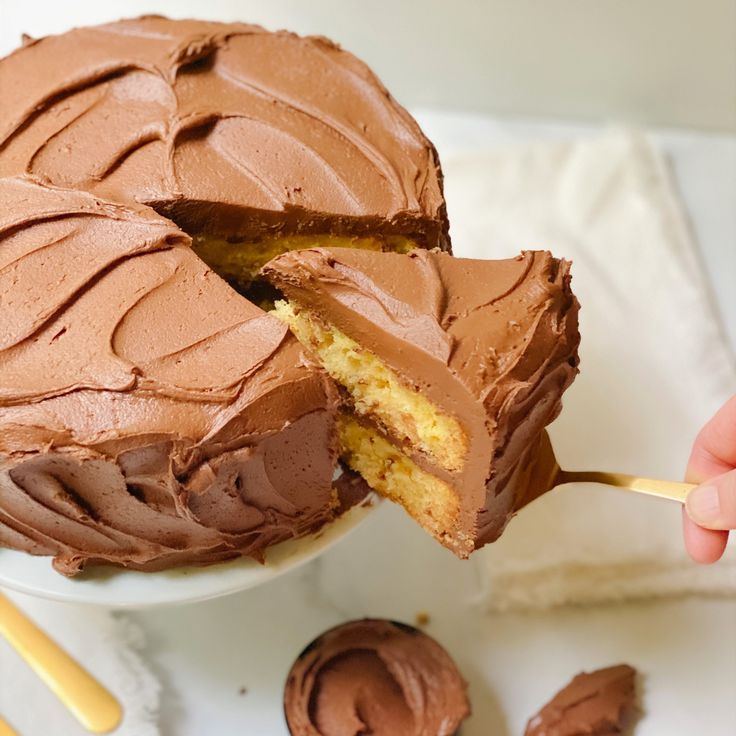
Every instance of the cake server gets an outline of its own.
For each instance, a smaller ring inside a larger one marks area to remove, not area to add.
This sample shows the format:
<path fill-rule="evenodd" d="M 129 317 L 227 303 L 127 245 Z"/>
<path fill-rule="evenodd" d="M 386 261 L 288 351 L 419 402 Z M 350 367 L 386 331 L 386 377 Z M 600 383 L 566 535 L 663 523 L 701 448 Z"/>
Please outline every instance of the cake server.
<path fill-rule="evenodd" d="M 697 486 L 688 483 L 655 479 L 620 473 L 595 471 L 567 471 L 560 467 L 555 456 L 548 434 L 543 431 L 533 471 L 533 486 L 538 489 L 538 483 L 547 490 L 569 483 L 587 482 L 607 485 L 630 491 L 672 500 L 684 503 L 689 492 Z"/>
<path fill-rule="evenodd" d="M 123 712 L 121 706 L 115 697 L 62 648 L 40 629 L 5 596 L 0 592 L 0 633 L 86 729 L 92 733 L 102 734 L 111 732 L 121 723 Z M 0 722 L 0 736 L 12 734 L 12 730 L 4 732 Z"/>

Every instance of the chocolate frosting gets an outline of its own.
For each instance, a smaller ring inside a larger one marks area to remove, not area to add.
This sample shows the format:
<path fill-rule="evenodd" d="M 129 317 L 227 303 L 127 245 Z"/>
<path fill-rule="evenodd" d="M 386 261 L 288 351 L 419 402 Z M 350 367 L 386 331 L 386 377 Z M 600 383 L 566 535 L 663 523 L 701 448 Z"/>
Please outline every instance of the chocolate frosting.
<path fill-rule="evenodd" d="M 326 39 L 268 32 L 259 27 L 147 16 L 40 39 L 23 39 L 23 46 L 0 62 L 0 202 L 0 544 L 54 557 L 57 569 L 72 575 L 89 562 L 106 562 L 144 569 L 217 561 L 246 553 L 260 558 L 269 544 L 313 530 L 365 494 L 365 486 L 346 475 L 334 491 L 336 392 L 281 324 L 233 292 L 192 253 L 188 236 L 146 204 L 188 231 L 247 241 L 286 233 L 403 234 L 423 245 L 450 248 L 438 155 L 413 120 L 362 62 Z"/>
<path fill-rule="evenodd" d="M 57 189 L 14 178 L 0 180 L 0 430 L 0 545 L 54 556 L 56 568 L 73 575 L 88 562 L 105 562 L 145 569 L 218 561 L 244 554 L 261 558 L 267 545 L 311 531 L 331 518 L 337 500 L 333 491 L 335 394 L 320 370 L 306 360 L 297 342 L 280 322 L 239 296 L 193 254 L 188 236 L 146 207 L 121 207 L 86 193 Z"/>
<path fill-rule="evenodd" d="M 271 33 L 257 26 L 145 16 L 29 41 L 0 62 L 1 113 L 0 118 L 0 176 L 25 174 L 59 186 L 84 189 L 115 201 L 143 201 L 173 219 L 188 232 L 206 231 L 238 239 L 256 238 L 269 231 L 350 234 L 407 234 L 428 247 L 450 247 L 440 168 L 435 150 L 414 121 L 363 63 L 324 37 L 302 37 L 283 31 Z"/>
<path fill-rule="evenodd" d="M 330 630 L 309 645 L 294 663 L 287 680 L 284 698 L 285 713 L 291 736 L 356 736 L 369 733 L 375 736 L 452 736 L 471 711 L 466 692 L 467 686 L 447 652 L 431 638 L 410 626 L 383 620 L 367 619 L 348 623 Z"/>
<path fill-rule="evenodd" d="M 613 736 L 624 733 L 631 724 L 635 710 L 635 686 L 636 670 L 629 665 L 623 664 L 591 672 L 579 674 L 533 717 L 528 722 L 524 736 Z"/>
<path fill-rule="evenodd" d="M 513 513 L 548 488 L 548 484 L 534 484 L 534 455 L 542 429 L 559 413 L 561 396 L 577 374 L 578 303 L 570 288 L 569 264 L 544 252 L 526 252 L 517 258 L 497 261 L 458 259 L 441 252 L 416 250 L 409 254 L 376 253 L 347 249 L 314 249 L 282 255 L 264 267 L 264 274 L 291 299 L 312 311 L 376 354 L 408 384 L 420 390 L 443 410 L 458 419 L 468 435 L 468 451 L 464 468 L 456 474 L 431 465 L 430 471 L 450 482 L 460 493 L 460 525 L 450 546 L 460 557 L 498 537 Z M 429 460 L 415 453 L 415 462 L 426 467 Z"/>

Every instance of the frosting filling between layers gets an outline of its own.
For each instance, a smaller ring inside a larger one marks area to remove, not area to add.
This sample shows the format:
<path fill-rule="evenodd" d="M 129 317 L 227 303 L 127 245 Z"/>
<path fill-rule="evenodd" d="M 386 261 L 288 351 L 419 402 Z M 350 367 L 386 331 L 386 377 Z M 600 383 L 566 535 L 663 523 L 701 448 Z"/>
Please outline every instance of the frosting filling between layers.
<path fill-rule="evenodd" d="M 465 432 L 455 418 L 442 412 L 424 396 L 406 383 L 374 354 L 363 348 L 333 325 L 326 324 L 314 314 L 286 302 L 277 302 L 274 313 L 288 325 L 301 342 L 315 354 L 330 376 L 346 389 L 351 408 L 359 415 L 377 423 L 388 433 L 397 438 L 400 445 L 409 443 L 446 470 L 457 470 L 462 467 L 467 448 Z"/>
<path fill-rule="evenodd" d="M 459 497 L 451 484 L 423 468 L 387 437 L 370 424 L 358 421 L 343 412 L 338 421 L 338 435 L 340 440 L 341 456 L 350 468 L 361 475 L 372 488 L 382 495 L 402 505 L 412 517 L 444 544 L 452 547 L 460 535 L 456 530 L 459 510 Z"/>

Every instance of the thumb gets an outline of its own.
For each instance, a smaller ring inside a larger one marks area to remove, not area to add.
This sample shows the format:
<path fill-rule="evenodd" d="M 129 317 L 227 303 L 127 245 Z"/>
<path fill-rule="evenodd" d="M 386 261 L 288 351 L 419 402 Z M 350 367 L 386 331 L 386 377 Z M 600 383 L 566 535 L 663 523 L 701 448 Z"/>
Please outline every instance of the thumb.
<path fill-rule="evenodd" d="M 708 529 L 723 530 L 729 530 L 736 529 L 736 469 L 718 476 L 714 477 L 691 491 L 688 495 L 686 501 L 686 510 L 691 519 L 700 526 Z"/>

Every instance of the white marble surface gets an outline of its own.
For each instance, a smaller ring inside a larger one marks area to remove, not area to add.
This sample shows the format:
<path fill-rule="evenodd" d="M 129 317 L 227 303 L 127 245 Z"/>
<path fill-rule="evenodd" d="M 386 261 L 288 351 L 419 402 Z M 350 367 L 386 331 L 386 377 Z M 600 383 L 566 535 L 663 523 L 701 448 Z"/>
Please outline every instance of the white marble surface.
<path fill-rule="evenodd" d="M 390 617 L 412 622 L 419 611 L 431 615 L 428 631 L 448 648 L 469 680 L 474 713 L 462 736 L 509 736 L 522 733 L 526 718 L 577 671 L 627 660 L 643 672 L 646 714 L 636 730 L 637 736 L 685 736 L 696 733 L 729 736 L 736 732 L 733 692 L 736 687 L 736 601 L 694 599 L 572 609 L 530 614 L 482 614 L 473 600 L 478 591 L 474 568 L 457 560 L 426 537 L 398 509 L 385 504 L 348 539 L 309 566 L 259 588 L 232 597 L 186 607 L 152 610 L 134 615 L 149 636 L 148 656 L 164 686 L 161 726 L 164 736 L 228 736 L 235 733 L 286 736 L 281 707 L 282 685 L 290 664 L 302 647 L 325 628 L 348 619 L 368 615 Z M 736 346 L 736 212 L 736 139 L 665 131 L 654 136 L 670 152 L 731 343 Z M 566 137 L 594 130 L 580 126 L 426 114 L 419 117 L 442 153 L 470 147 L 533 139 Z M 376 574 L 371 545 L 382 547 L 380 574 Z M 350 569 L 341 563 L 350 556 Z"/>
<path fill-rule="evenodd" d="M 164 685 L 162 731 L 165 736 L 252 734 L 286 736 L 280 701 L 284 679 L 294 657 L 317 633 L 344 620 L 365 616 L 381 616 L 412 622 L 418 612 L 427 612 L 432 620 L 426 629 L 449 649 L 469 681 L 474 713 L 463 730 L 463 736 L 510 736 L 522 733 L 527 718 L 576 671 L 626 661 L 644 673 L 643 691 L 646 713 L 636 732 L 637 736 L 687 736 L 694 733 L 728 736 L 734 733 L 733 689 L 736 679 L 736 600 L 687 600 L 555 610 L 547 613 L 483 615 L 474 607 L 472 569 L 429 541 L 397 508 L 386 504 L 351 537 L 307 568 L 244 594 L 177 609 L 159 609 L 135 616 L 149 635 L 148 655 Z M 368 540 L 397 549 L 396 563 L 386 570 L 382 584 L 369 569 L 374 561 L 364 556 L 365 578 L 340 579 L 340 562 L 355 549 L 367 546 Z"/>

